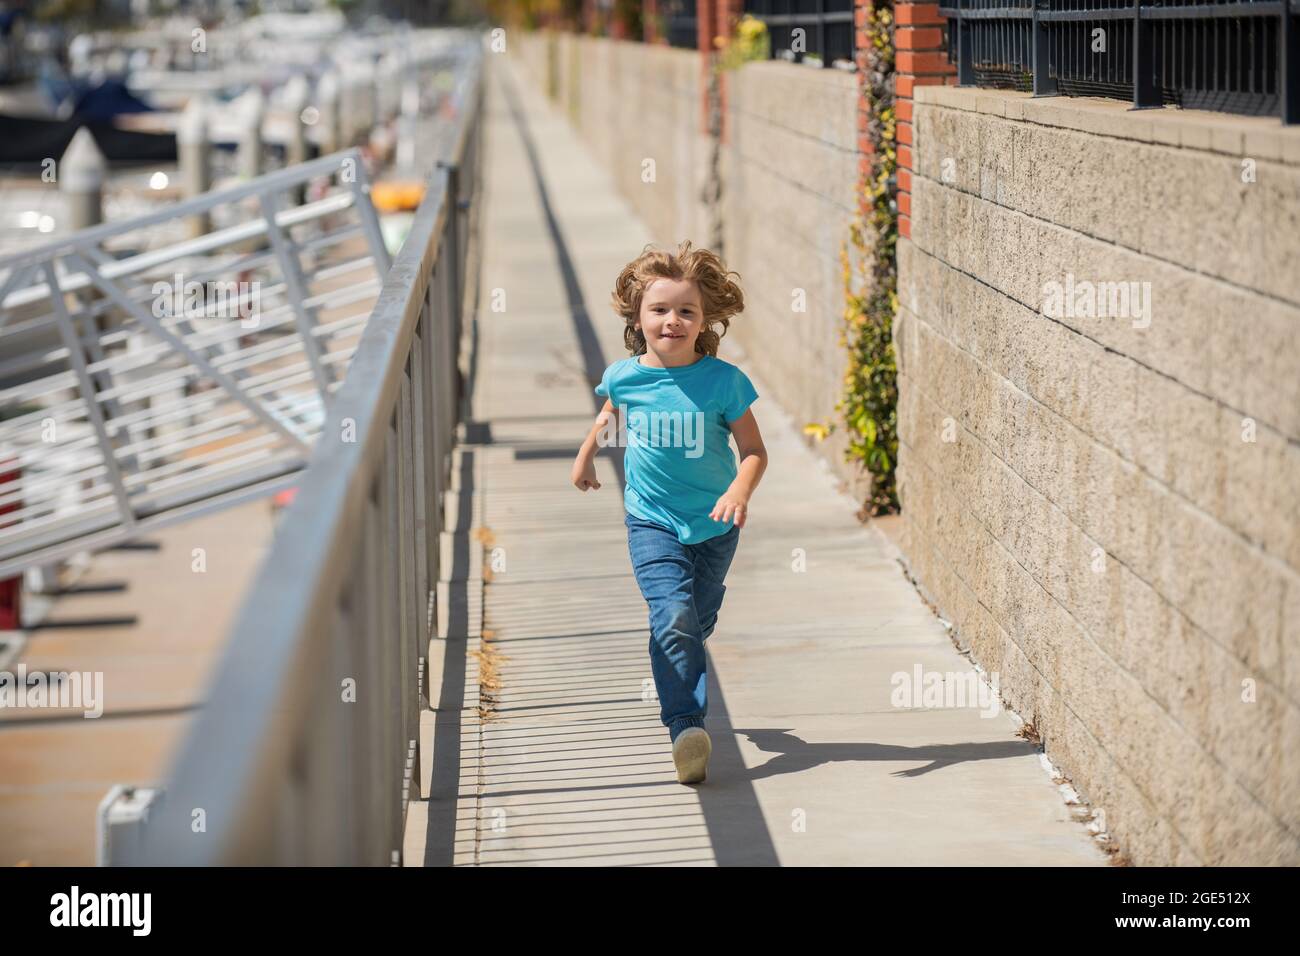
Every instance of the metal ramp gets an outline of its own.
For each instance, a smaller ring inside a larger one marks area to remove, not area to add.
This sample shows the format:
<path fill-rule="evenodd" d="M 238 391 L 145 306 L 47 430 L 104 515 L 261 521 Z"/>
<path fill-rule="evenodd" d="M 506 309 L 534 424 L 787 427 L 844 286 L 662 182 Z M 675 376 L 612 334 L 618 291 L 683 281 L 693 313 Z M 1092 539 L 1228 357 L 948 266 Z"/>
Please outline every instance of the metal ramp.
<path fill-rule="evenodd" d="M 339 386 L 390 264 L 359 152 L 350 150 L 291 167 L 136 218 L 99 226 L 0 260 L 0 579 L 85 549 L 109 546 L 161 526 L 292 485 L 323 425 L 325 401 Z M 156 235 L 181 221 L 191 237 L 158 248 Z"/>

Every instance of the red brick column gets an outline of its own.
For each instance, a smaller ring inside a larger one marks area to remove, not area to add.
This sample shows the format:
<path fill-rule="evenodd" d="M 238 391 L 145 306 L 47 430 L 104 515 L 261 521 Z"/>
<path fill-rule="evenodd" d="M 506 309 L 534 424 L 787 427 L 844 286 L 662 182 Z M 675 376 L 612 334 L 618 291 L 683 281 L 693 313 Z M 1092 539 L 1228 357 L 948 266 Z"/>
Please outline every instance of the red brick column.
<path fill-rule="evenodd" d="M 643 0 L 643 41 L 650 44 L 666 42 L 666 38 L 658 35 L 656 27 L 656 21 L 658 13 L 658 0 Z"/>
<path fill-rule="evenodd" d="M 611 4 L 609 9 L 610 17 L 607 33 L 611 38 L 623 40 L 628 38 L 626 26 L 621 16 L 618 15 L 618 12 L 613 0 L 611 0 Z"/>
<path fill-rule="evenodd" d="M 716 34 L 715 29 L 715 21 L 717 6 L 720 0 L 697 0 L 697 49 L 700 54 L 700 132 L 707 135 L 709 127 L 708 106 L 708 89 L 710 66 L 709 54 L 713 47 L 713 38 Z"/>
<path fill-rule="evenodd" d="M 897 174 L 898 186 L 899 229 L 901 236 L 910 238 L 911 205 L 911 176 L 913 168 L 913 89 L 919 85 L 956 85 L 956 70 L 947 61 L 941 28 L 946 21 L 938 13 L 939 5 L 935 2 L 911 2 L 896 0 L 895 11 L 896 86 L 895 90 L 899 169 Z"/>
<path fill-rule="evenodd" d="M 868 136 L 870 113 L 869 105 L 867 71 L 869 66 L 866 54 L 870 41 L 866 28 L 868 12 L 872 5 L 871 0 L 855 0 L 854 8 L 855 42 L 855 62 L 857 67 L 859 90 L 856 121 L 859 181 L 864 181 L 871 171 L 871 157 L 874 153 L 874 148 Z M 867 206 L 865 197 L 859 192 L 859 213 L 866 216 Z"/>
<path fill-rule="evenodd" d="M 714 42 L 715 37 L 729 37 L 743 13 L 743 0 L 697 0 L 697 47 L 701 55 L 701 132 L 708 132 L 708 107 L 707 86 L 709 79 L 710 61 L 709 56 L 716 48 Z M 727 79 L 725 74 L 719 78 L 719 90 L 722 109 L 722 123 L 721 140 L 724 144 L 728 141 L 727 120 Z"/>
<path fill-rule="evenodd" d="M 913 2 L 909 0 L 894 0 L 895 82 L 895 108 L 898 167 L 897 175 L 898 191 L 899 231 L 901 236 L 910 237 L 911 204 L 911 178 L 913 167 L 913 90 L 920 85 L 954 85 L 956 81 L 955 69 L 947 62 L 941 28 L 945 22 L 939 14 L 938 2 Z M 871 149 L 866 134 L 869 113 L 864 76 L 863 94 L 860 100 L 858 118 L 860 169 L 868 172 Z M 865 58 L 863 54 L 868 42 L 864 29 L 866 12 L 873 0 L 856 0 L 856 24 L 858 31 L 858 69 L 864 72 Z"/>

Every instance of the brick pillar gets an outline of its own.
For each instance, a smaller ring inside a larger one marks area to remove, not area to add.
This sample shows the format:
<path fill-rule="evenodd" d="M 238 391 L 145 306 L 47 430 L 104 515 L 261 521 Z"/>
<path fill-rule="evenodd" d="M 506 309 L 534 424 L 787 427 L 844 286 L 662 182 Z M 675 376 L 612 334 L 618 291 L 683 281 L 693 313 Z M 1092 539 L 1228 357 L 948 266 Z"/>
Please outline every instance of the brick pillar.
<path fill-rule="evenodd" d="M 911 205 L 911 176 L 913 168 L 913 89 L 919 85 L 956 85 L 956 71 L 947 61 L 941 28 L 946 21 L 939 14 L 939 4 L 935 2 L 911 2 L 907 0 L 895 0 L 895 113 L 897 122 L 899 231 L 901 236 L 910 238 Z"/>
<path fill-rule="evenodd" d="M 707 135 L 709 128 L 708 105 L 708 89 L 710 65 L 709 54 L 713 48 L 715 10 L 718 0 L 697 0 L 696 8 L 697 16 L 697 48 L 700 54 L 700 132 Z"/>
<path fill-rule="evenodd" d="M 658 0 L 643 0 L 643 42 L 650 44 L 662 43 L 666 42 L 666 37 L 659 37 L 657 30 Z"/>
<path fill-rule="evenodd" d="M 743 0 L 697 0 L 697 47 L 701 55 L 701 108 L 700 131 L 706 133 L 708 129 L 708 111 L 707 88 L 709 77 L 709 56 L 716 48 L 714 42 L 715 37 L 729 37 L 743 12 Z M 728 141 L 727 118 L 727 80 L 725 73 L 719 80 L 719 93 L 722 110 L 721 140 L 724 144 Z"/>
<path fill-rule="evenodd" d="M 609 13 L 610 17 L 607 32 L 612 39 L 623 40 L 628 39 L 626 25 L 617 8 L 616 0 L 610 0 Z"/>
<path fill-rule="evenodd" d="M 854 0 L 855 56 L 859 90 L 856 120 L 859 180 L 863 181 L 871 174 L 871 158 L 874 153 L 874 147 L 868 136 L 870 114 L 868 93 L 870 88 L 867 79 L 869 65 L 866 53 L 871 43 L 866 28 L 868 11 L 871 7 L 871 0 Z M 867 215 L 866 199 L 859 190 L 859 214 Z"/>

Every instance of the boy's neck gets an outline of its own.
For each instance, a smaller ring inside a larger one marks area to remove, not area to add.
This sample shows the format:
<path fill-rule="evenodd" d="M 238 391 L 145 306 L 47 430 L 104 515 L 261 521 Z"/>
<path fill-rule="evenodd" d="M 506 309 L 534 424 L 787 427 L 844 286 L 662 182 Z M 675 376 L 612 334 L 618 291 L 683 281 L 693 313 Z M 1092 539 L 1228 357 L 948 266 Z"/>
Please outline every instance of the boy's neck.
<path fill-rule="evenodd" d="M 706 356 L 702 353 L 693 353 L 690 361 L 677 361 L 670 364 L 665 362 L 657 355 L 648 349 L 638 360 L 638 364 L 648 367 L 659 368 L 674 368 L 690 366 L 701 360 Z"/>

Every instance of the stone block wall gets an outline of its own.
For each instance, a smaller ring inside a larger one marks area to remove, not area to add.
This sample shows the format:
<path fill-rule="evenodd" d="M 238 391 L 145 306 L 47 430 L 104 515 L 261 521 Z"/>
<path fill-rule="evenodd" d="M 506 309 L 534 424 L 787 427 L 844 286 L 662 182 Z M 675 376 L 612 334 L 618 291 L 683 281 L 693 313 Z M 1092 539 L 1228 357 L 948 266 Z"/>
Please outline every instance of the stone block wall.
<path fill-rule="evenodd" d="M 995 672 L 1008 702 L 1040 731 L 1048 756 L 1067 771 L 1135 862 L 1150 865 L 1300 863 L 1300 268 L 1300 132 L 1267 120 L 1168 110 L 1132 113 L 1123 103 L 939 86 L 916 89 L 911 238 L 899 245 L 900 472 L 906 551 L 913 572 L 977 662 Z"/>

